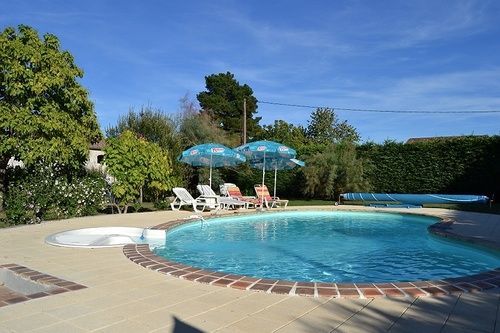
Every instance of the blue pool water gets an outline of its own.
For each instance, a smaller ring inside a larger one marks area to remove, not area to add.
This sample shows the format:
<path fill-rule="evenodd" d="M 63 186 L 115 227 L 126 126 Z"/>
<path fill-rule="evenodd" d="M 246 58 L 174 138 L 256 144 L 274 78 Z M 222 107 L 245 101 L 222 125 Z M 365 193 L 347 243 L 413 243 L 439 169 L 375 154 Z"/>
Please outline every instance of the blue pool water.
<path fill-rule="evenodd" d="M 372 282 L 424 280 L 467 275 L 498 267 L 500 263 L 500 254 L 476 248 L 460 243 L 442 239 L 427 232 L 427 226 L 437 222 L 436 218 L 403 214 L 344 212 L 300 212 L 266 213 L 247 216 L 215 218 L 183 225 L 168 232 L 165 245 L 152 249 L 155 253 L 171 260 L 206 269 L 250 276 L 292 280 L 324 282 Z"/>

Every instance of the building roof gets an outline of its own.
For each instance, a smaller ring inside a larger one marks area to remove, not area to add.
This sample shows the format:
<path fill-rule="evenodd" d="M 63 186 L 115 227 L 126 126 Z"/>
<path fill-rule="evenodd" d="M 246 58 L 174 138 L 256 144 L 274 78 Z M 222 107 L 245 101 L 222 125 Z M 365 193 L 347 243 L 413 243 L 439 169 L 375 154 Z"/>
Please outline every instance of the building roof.
<path fill-rule="evenodd" d="M 98 142 L 90 145 L 90 150 L 103 150 L 106 144 L 105 140 L 103 139 Z"/>

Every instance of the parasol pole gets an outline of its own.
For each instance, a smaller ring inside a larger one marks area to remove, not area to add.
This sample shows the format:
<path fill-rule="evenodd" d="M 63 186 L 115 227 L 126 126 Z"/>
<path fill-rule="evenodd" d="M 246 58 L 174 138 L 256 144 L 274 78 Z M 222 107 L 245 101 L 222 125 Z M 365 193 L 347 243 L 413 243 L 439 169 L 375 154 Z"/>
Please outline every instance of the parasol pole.
<path fill-rule="evenodd" d="M 211 152 L 210 157 L 210 166 L 209 179 L 209 183 L 211 189 L 212 187 L 211 188 L 212 184 L 212 158 L 213 154 Z"/>
<path fill-rule="evenodd" d="M 263 195 L 264 191 L 265 174 L 266 162 L 266 151 L 264 150 L 263 168 L 262 184 L 261 189 L 261 195 L 262 205 L 264 201 Z"/>
<path fill-rule="evenodd" d="M 264 151 L 263 167 L 262 183 L 262 188 L 264 185 L 265 180 L 265 176 L 266 160 L 266 152 Z"/>
<path fill-rule="evenodd" d="M 277 174 L 277 162 L 275 166 L 274 181 L 274 197 L 276 197 L 276 190 Z"/>

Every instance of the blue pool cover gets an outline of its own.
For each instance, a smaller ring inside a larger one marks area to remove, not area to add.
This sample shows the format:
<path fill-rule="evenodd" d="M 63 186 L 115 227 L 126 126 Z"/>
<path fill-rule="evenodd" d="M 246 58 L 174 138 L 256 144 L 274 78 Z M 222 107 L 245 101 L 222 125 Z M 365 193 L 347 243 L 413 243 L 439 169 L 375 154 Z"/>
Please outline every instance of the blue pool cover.
<path fill-rule="evenodd" d="M 399 194 L 377 193 L 361 193 L 349 193 L 341 194 L 341 197 L 345 200 L 368 201 L 377 201 L 390 202 L 414 205 L 432 204 L 461 203 L 487 203 L 489 199 L 487 196 L 471 195 L 440 194 Z"/>

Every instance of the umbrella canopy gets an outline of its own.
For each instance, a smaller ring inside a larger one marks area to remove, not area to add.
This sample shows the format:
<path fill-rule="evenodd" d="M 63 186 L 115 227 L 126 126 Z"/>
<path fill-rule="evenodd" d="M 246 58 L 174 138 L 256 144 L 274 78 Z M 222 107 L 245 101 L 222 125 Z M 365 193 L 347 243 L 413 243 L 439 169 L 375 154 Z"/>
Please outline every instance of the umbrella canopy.
<path fill-rule="evenodd" d="M 272 141 L 262 140 L 264 141 L 257 141 L 253 142 L 237 147 L 235 150 L 245 155 L 251 164 L 257 164 L 262 163 L 262 168 L 263 172 L 262 179 L 262 184 L 264 187 L 265 174 L 265 170 L 269 168 L 266 165 L 268 161 L 276 161 L 276 166 L 280 163 L 280 160 L 289 160 L 295 158 L 296 154 L 295 150 L 280 143 Z M 276 167 L 275 167 L 270 169 L 276 169 Z"/>
<path fill-rule="evenodd" d="M 266 159 L 266 164 L 265 166 L 266 170 L 289 170 L 294 168 L 298 166 L 302 167 L 305 166 L 305 162 L 294 158 L 290 159 Z M 250 161 L 250 166 L 259 169 L 263 169 L 264 165 L 263 161 L 252 160 L 254 161 Z"/>
<path fill-rule="evenodd" d="M 213 143 L 208 143 L 206 144 L 196 145 L 182 152 L 178 159 L 179 161 L 198 167 L 204 166 L 205 167 L 210 167 L 210 174 L 209 178 L 210 186 L 211 188 L 212 176 L 212 168 L 217 167 L 234 166 L 246 162 L 246 157 L 232 149 L 221 144 Z"/>
<path fill-rule="evenodd" d="M 249 143 L 235 148 L 235 150 L 243 154 L 248 159 L 252 161 L 257 161 L 262 160 L 266 158 L 270 159 L 273 158 L 278 159 L 282 158 L 287 159 L 295 158 L 296 154 L 295 150 L 280 143 L 272 141 L 263 140 Z"/>
<path fill-rule="evenodd" d="M 274 192 L 273 196 L 276 197 L 277 172 L 277 170 L 290 170 L 298 166 L 303 167 L 305 166 L 305 162 L 294 158 L 290 159 L 280 158 L 275 158 L 266 161 L 265 166 L 263 161 L 251 161 L 249 166 L 259 169 L 265 168 L 267 170 L 274 170 Z"/>

